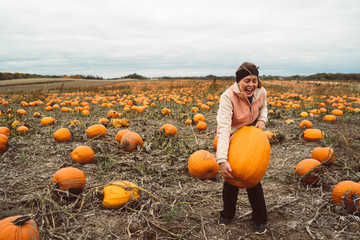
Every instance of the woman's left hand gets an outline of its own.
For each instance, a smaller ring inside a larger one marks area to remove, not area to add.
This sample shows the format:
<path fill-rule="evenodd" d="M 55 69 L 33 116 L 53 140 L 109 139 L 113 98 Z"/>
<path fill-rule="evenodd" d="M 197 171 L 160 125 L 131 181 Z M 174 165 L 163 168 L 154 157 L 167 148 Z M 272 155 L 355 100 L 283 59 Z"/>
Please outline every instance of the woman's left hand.
<path fill-rule="evenodd" d="M 263 131 L 265 128 L 265 122 L 260 120 L 261 121 L 257 121 L 255 125 L 255 127 L 261 128 Z"/>

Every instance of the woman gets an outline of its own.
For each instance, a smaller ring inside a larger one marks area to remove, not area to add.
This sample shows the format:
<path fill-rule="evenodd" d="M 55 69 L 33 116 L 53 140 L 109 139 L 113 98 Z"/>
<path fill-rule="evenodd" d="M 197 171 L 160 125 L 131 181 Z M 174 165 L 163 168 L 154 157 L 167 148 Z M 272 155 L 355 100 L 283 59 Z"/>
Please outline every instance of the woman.
<path fill-rule="evenodd" d="M 259 80 L 259 75 L 258 68 L 254 63 L 245 62 L 236 70 L 236 82 L 221 95 L 219 108 L 217 117 L 218 129 L 217 161 L 224 177 L 233 179 L 231 167 L 227 160 L 230 136 L 237 130 L 244 126 L 252 125 L 259 128 L 264 129 L 267 121 L 267 114 L 266 91 Z M 252 218 L 255 224 L 254 229 L 255 234 L 264 234 L 266 231 L 267 213 L 263 191 L 260 181 L 255 187 L 247 189 L 248 196 L 252 209 Z M 236 208 L 236 204 L 239 188 L 224 181 L 223 190 L 223 201 L 224 207 L 220 214 L 219 224 L 224 225 L 228 225 L 235 216 Z"/>

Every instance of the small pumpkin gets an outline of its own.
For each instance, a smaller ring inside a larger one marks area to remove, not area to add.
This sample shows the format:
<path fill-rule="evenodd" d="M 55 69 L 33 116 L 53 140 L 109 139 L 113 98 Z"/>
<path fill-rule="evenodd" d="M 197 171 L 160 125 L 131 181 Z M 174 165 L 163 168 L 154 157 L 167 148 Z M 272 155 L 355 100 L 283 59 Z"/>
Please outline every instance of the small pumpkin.
<path fill-rule="evenodd" d="M 40 118 L 41 116 L 42 115 L 38 112 L 34 112 L 33 115 L 34 118 Z"/>
<path fill-rule="evenodd" d="M 198 123 L 198 122 L 203 121 L 205 121 L 205 116 L 203 114 L 199 113 L 194 115 L 193 120 Z"/>
<path fill-rule="evenodd" d="M 106 186 L 105 186 L 101 192 L 97 191 L 96 194 L 102 201 L 102 206 L 106 208 L 111 209 L 118 208 L 130 202 L 139 198 L 140 196 L 140 190 L 139 190 L 137 185 L 134 183 L 127 181 L 116 181 Z"/>
<path fill-rule="evenodd" d="M 107 114 L 107 118 L 110 118 L 108 119 L 113 118 L 119 118 L 121 116 L 118 112 L 114 110 L 110 110 Z"/>
<path fill-rule="evenodd" d="M 171 114 L 171 110 L 167 108 L 163 108 L 162 110 L 161 108 L 161 114 L 163 115 L 167 115 Z"/>
<path fill-rule="evenodd" d="M 232 136 L 230 140 L 228 154 L 228 161 L 233 171 L 234 179 L 225 179 L 226 181 L 235 186 L 243 188 L 249 188 L 253 187 L 260 182 L 266 171 L 269 163 L 271 150 L 269 141 L 261 129 L 253 126 L 244 126 L 235 132 Z"/>
<path fill-rule="evenodd" d="M 19 126 L 17 129 L 17 132 L 21 134 L 25 134 L 29 133 L 29 129 L 27 127 L 22 125 L 23 126 Z"/>
<path fill-rule="evenodd" d="M 315 129 L 311 128 L 312 129 L 306 129 L 303 134 L 304 140 L 308 141 L 313 142 L 319 141 L 323 139 L 323 136 L 325 136 L 324 132 L 319 129 Z"/>
<path fill-rule="evenodd" d="M 164 124 L 161 128 L 160 130 L 166 135 L 164 136 L 175 136 L 178 131 L 176 127 L 174 125 L 170 124 Z"/>
<path fill-rule="evenodd" d="M 50 117 L 46 117 L 42 118 L 40 123 L 41 123 L 42 126 L 48 126 L 54 124 L 55 120 L 54 118 Z"/>
<path fill-rule="evenodd" d="M 30 240 L 40 240 L 40 237 L 38 229 L 36 222 L 32 219 L 31 220 L 31 215 L 20 215 L 16 216 L 13 216 L 5 218 L 1 220 L 0 221 L 0 240 L 15 240 L 19 239 Z"/>
<path fill-rule="evenodd" d="M 26 113 L 26 110 L 22 109 L 18 109 L 17 112 L 19 115 L 26 115 L 27 111 Z"/>
<path fill-rule="evenodd" d="M 58 170 L 53 177 L 52 181 L 53 187 L 54 188 L 58 188 L 65 191 L 68 191 L 74 194 L 78 194 L 81 193 L 85 186 L 86 180 L 85 175 L 82 170 L 72 167 L 66 167 Z"/>
<path fill-rule="evenodd" d="M 302 117 L 308 117 L 309 114 L 306 112 L 301 112 L 300 115 Z"/>
<path fill-rule="evenodd" d="M 109 119 L 105 118 L 100 118 L 98 121 L 98 123 L 102 124 L 106 127 L 108 125 L 109 121 Z"/>
<path fill-rule="evenodd" d="M 336 116 L 343 116 L 343 111 L 339 109 L 335 109 L 331 111 L 332 114 Z"/>
<path fill-rule="evenodd" d="M 213 148 L 216 152 L 217 150 L 218 136 L 219 135 L 216 135 L 213 140 Z"/>
<path fill-rule="evenodd" d="M 186 119 L 184 123 L 187 125 L 191 125 L 192 124 L 192 120 L 190 119 Z"/>
<path fill-rule="evenodd" d="M 127 152 L 132 152 L 138 149 L 138 150 L 142 148 L 143 144 L 143 140 L 140 135 L 135 132 L 130 132 L 132 131 L 125 133 L 122 137 L 120 143 L 120 145 L 123 150 Z"/>
<path fill-rule="evenodd" d="M 264 131 L 265 136 L 269 139 L 274 139 L 275 137 L 275 136 L 274 132 L 267 130 L 268 131 Z"/>
<path fill-rule="evenodd" d="M 83 163 L 89 163 L 93 162 L 94 158 L 94 152 L 91 147 L 87 146 L 77 146 L 72 152 L 71 157 L 74 162 Z"/>
<path fill-rule="evenodd" d="M 338 205 L 342 205 L 348 210 L 352 212 L 360 210 L 360 201 L 358 201 L 354 202 L 354 199 L 359 199 L 360 193 L 360 184 L 353 181 L 345 180 L 347 181 L 342 181 L 336 184 L 332 191 L 332 201 L 333 203 Z"/>
<path fill-rule="evenodd" d="M 300 128 L 306 127 L 307 129 L 312 128 L 313 125 L 312 124 L 309 120 L 302 120 L 299 125 Z"/>
<path fill-rule="evenodd" d="M 295 173 L 296 177 L 300 179 L 302 176 L 308 172 L 313 168 L 321 164 L 320 163 L 318 160 L 312 159 L 304 159 L 300 161 L 295 168 Z M 302 182 L 306 183 L 311 184 L 318 181 L 320 179 L 319 178 L 316 174 L 319 169 L 319 168 L 314 169 L 314 170 L 301 180 Z"/>
<path fill-rule="evenodd" d="M 53 138 L 54 138 L 56 142 L 62 142 L 69 141 L 71 138 L 71 131 L 70 133 L 69 129 L 65 128 L 61 128 L 59 129 L 53 134 Z"/>
<path fill-rule="evenodd" d="M 206 130 L 207 126 L 207 123 L 203 121 L 199 121 L 196 126 L 195 128 L 200 131 L 205 130 Z"/>
<path fill-rule="evenodd" d="M 3 134 L 9 137 L 11 134 L 11 130 L 7 127 L 0 127 L 0 134 Z"/>
<path fill-rule="evenodd" d="M 327 160 L 332 156 L 331 160 L 325 164 L 327 165 L 331 165 L 335 160 L 334 150 L 332 148 L 328 147 L 317 147 L 313 149 L 312 154 L 312 159 L 315 159 L 319 161 L 319 162 L 323 162 Z"/>
<path fill-rule="evenodd" d="M 219 165 L 217 164 L 215 156 L 211 153 L 205 150 L 199 150 L 190 155 L 190 156 L 188 160 L 188 170 L 191 176 L 202 180 L 205 179 L 210 179 L 215 178 L 219 171 Z"/>
<path fill-rule="evenodd" d="M 0 152 L 4 152 L 8 150 L 8 137 L 5 135 L 0 133 Z"/>
<path fill-rule="evenodd" d="M 323 119 L 324 122 L 336 122 L 337 119 L 335 115 L 329 114 L 331 115 L 325 115 Z"/>
<path fill-rule="evenodd" d="M 104 125 L 100 124 L 96 124 L 87 128 L 85 132 L 88 138 L 103 137 L 105 137 L 107 133 L 106 131 L 106 127 Z"/>
<path fill-rule="evenodd" d="M 123 136 L 125 134 L 131 131 L 127 129 L 122 129 L 124 130 L 119 130 L 116 135 L 115 140 L 116 138 L 116 141 L 120 143 Z"/>

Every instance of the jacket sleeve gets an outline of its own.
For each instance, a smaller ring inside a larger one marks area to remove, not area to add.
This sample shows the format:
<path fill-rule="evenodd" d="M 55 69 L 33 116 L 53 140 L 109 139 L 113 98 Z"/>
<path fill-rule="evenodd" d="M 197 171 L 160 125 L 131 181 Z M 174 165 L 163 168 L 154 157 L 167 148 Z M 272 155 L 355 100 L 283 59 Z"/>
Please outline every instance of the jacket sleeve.
<path fill-rule="evenodd" d="M 216 155 L 218 165 L 219 164 L 227 161 L 228 157 L 229 139 L 230 139 L 231 127 L 233 112 L 233 105 L 229 96 L 226 92 L 221 95 L 220 100 L 219 108 L 217 116 L 217 120 L 218 128 L 217 126 L 218 137 L 217 150 Z"/>
<path fill-rule="evenodd" d="M 264 92 L 264 99 L 263 103 L 260 108 L 259 111 L 259 115 L 257 119 L 258 121 L 260 120 L 265 122 L 266 123 L 268 119 L 267 117 L 268 113 L 267 106 L 267 96 L 265 88 L 262 88 L 262 89 Z"/>

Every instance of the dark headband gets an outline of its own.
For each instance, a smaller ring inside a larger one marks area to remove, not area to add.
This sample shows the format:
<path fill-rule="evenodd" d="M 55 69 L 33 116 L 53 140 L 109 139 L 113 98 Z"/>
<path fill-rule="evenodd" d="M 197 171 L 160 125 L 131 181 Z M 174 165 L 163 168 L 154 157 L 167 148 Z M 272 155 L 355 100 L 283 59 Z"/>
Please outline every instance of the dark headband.
<path fill-rule="evenodd" d="M 250 75 L 254 75 L 258 77 L 258 75 L 259 73 L 257 68 L 247 68 L 241 67 L 236 73 L 236 82 L 238 82 L 245 77 L 249 76 Z"/>

